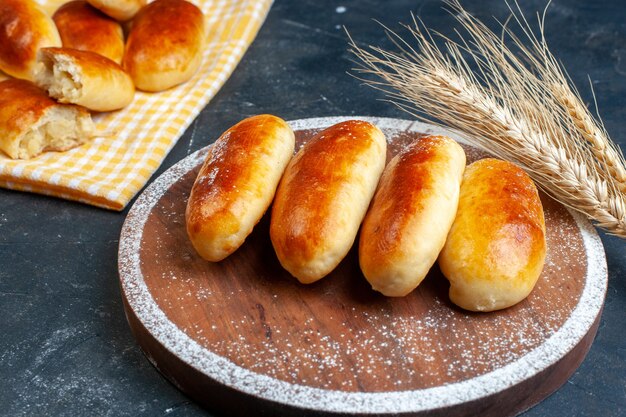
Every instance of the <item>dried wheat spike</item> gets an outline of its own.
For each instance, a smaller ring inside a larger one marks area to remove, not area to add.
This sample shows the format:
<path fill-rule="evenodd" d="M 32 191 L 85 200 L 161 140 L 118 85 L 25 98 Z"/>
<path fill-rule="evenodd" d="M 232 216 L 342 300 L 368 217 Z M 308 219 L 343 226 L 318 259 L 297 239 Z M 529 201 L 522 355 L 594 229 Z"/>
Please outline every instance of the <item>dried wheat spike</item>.
<path fill-rule="evenodd" d="M 535 36 L 516 3 L 516 9 L 510 7 L 513 19 L 525 37 L 520 39 L 508 25 L 502 25 L 502 35 L 498 35 L 463 9 L 457 0 L 448 0 L 447 4 L 467 35 L 456 41 L 441 36 L 442 47 L 438 46 L 432 33 L 414 18 L 412 26 L 404 25 L 410 35 L 410 42 L 386 28 L 389 37 L 397 47 L 397 51 L 387 51 L 377 47 L 360 48 L 351 38 L 351 50 L 358 59 L 356 71 L 364 75 L 367 84 L 384 92 L 392 103 L 421 119 L 448 126 L 465 133 L 469 139 L 499 157 L 515 162 L 524 168 L 544 191 L 565 205 L 585 214 L 610 233 L 626 239 L 626 165 L 619 149 L 610 139 L 602 124 L 596 121 L 582 102 L 576 89 L 569 83 L 564 70 L 550 52 L 543 36 L 544 20 L 540 19 L 541 39 Z M 515 53 L 506 44 L 505 37 L 514 43 Z"/>

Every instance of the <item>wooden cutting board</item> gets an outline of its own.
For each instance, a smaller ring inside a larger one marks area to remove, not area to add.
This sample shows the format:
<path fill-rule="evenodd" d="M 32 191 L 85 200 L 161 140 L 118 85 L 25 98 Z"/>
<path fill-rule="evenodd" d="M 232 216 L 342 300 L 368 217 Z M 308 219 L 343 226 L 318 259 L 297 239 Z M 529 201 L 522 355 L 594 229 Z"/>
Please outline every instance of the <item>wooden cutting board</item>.
<path fill-rule="evenodd" d="M 266 214 L 244 245 L 234 254 L 220 263 L 207 263 L 196 254 L 186 236 L 184 212 L 189 191 L 207 152 L 207 147 L 181 161 L 156 180 L 135 202 L 122 229 L 119 253 L 120 281 L 128 320 L 134 334 L 150 361 L 174 384 L 204 406 L 227 415 L 391 415 L 500 416 L 516 414 L 537 403 L 561 386 L 582 362 L 596 333 L 607 286 L 606 260 L 600 240 L 589 222 L 542 195 L 547 225 L 548 252 L 545 267 L 534 291 L 527 299 L 510 309 L 486 314 L 468 313 L 452 305 L 447 297 L 448 283 L 435 266 L 417 290 L 403 298 L 387 298 L 371 290 L 361 273 L 354 248 L 333 273 L 315 284 L 304 286 L 282 269 L 274 254 L 268 234 L 269 218 Z M 384 131 L 390 144 L 388 158 L 404 145 L 426 133 L 446 134 L 463 143 L 464 139 L 452 133 L 426 124 L 394 119 L 362 118 L 374 123 Z M 342 117 L 291 121 L 299 146 L 321 129 L 348 118 Z M 469 162 L 486 155 L 464 144 Z"/>

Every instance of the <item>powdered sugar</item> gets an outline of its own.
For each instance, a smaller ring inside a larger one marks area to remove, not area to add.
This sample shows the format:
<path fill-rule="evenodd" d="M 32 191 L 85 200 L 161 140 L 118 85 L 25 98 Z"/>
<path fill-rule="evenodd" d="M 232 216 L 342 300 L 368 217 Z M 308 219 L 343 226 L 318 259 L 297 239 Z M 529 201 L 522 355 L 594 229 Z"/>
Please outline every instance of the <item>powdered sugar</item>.
<path fill-rule="evenodd" d="M 606 288 L 606 267 L 602 246 L 592 227 L 578 215 L 574 215 L 583 242 L 552 246 L 546 267 L 545 289 L 572 284 L 564 281 L 559 269 L 571 262 L 553 261 L 582 251 L 586 255 L 587 267 L 579 300 L 571 300 L 571 305 L 554 305 L 549 316 L 538 322 L 521 307 L 516 316 L 492 314 L 477 316 L 480 323 L 472 337 L 466 337 L 468 314 L 452 307 L 437 284 L 432 283 L 426 308 L 409 309 L 410 314 L 400 315 L 384 303 L 357 303 L 332 310 L 332 315 L 320 319 L 304 318 L 286 331 L 269 307 L 287 302 L 286 293 L 279 288 L 267 287 L 264 301 L 250 306 L 250 316 L 224 317 L 207 326 L 194 322 L 184 328 L 167 318 L 168 300 L 155 299 L 142 273 L 141 242 L 148 216 L 169 188 L 202 162 L 204 153 L 200 151 L 177 164 L 154 182 L 132 208 L 122 232 L 119 260 L 123 291 L 134 314 L 160 343 L 188 364 L 216 381 L 243 392 L 278 402 L 316 410 L 352 413 L 397 413 L 423 411 L 475 400 L 498 392 L 527 379 L 559 360 L 579 342 L 594 322 L 601 308 Z M 160 278 L 162 285 L 186 289 L 175 294 L 188 302 L 190 307 L 218 311 L 225 305 L 243 300 L 248 293 L 243 289 L 225 292 L 213 287 L 197 285 L 193 278 L 174 269 L 163 268 Z M 445 134 L 463 142 L 459 136 L 439 128 L 405 120 L 364 118 L 380 127 L 389 139 L 400 131 Z M 295 130 L 316 130 L 349 118 L 303 119 L 290 124 Z M 575 232 L 570 224 L 559 222 L 558 211 L 547 211 L 548 223 L 556 228 L 548 233 L 554 236 Z M 159 207 L 159 215 L 174 227 L 183 227 L 181 213 L 173 208 Z M 529 299 L 529 304 L 550 302 L 539 296 Z M 192 258 L 182 248 L 177 248 L 176 256 Z M 458 355 L 449 355 L 449 346 L 458 346 Z M 377 392 L 362 387 L 377 387 Z M 468 155 L 469 161 L 479 155 Z M 328 332 L 331 326 L 339 331 Z M 230 338 L 219 339 L 226 333 Z"/>

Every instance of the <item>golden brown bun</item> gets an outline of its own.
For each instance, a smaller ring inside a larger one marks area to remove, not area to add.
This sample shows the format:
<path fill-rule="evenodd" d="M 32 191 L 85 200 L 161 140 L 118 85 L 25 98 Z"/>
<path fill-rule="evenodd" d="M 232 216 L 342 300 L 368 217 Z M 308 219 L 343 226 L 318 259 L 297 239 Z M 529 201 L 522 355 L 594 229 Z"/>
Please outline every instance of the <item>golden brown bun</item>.
<path fill-rule="evenodd" d="M 45 151 L 64 151 L 80 145 L 92 137 L 94 133 L 94 128 L 89 112 L 83 108 L 77 106 L 60 104 L 49 98 L 46 93 L 27 80 L 11 79 L 0 82 L 0 149 L 13 159 L 26 159 L 34 157 Z"/>
<path fill-rule="evenodd" d="M 56 11 L 53 17 L 62 41 L 63 47 L 95 52 L 108 58 L 121 65 L 124 52 L 124 37 L 121 25 L 116 21 L 93 7 L 83 0 L 76 0 L 65 4 Z"/>
<path fill-rule="evenodd" d="M 91 5 L 111 17 L 121 22 L 126 21 L 134 17 L 147 2 L 147 0 L 87 0 Z"/>
<path fill-rule="evenodd" d="M 135 90 L 131 78 L 119 65 L 107 58 L 95 53 L 67 48 L 44 48 L 40 50 L 38 59 L 40 64 L 37 69 L 36 78 L 37 85 L 46 90 L 50 96 L 62 103 L 71 103 L 80 105 L 95 111 L 109 111 L 123 108 L 132 101 Z"/>
<path fill-rule="evenodd" d="M 377 191 L 362 225 L 359 244 L 359 260 L 362 271 L 373 288 L 387 296 L 404 296 L 417 287 L 435 262 L 445 242 L 449 230 L 454 220 L 458 203 L 459 191 L 466 160 L 462 147 L 453 140 L 444 136 L 428 136 L 411 143 L 390 161 L 382 175 Z"/>
<path fill-rule="evenodd" d="M 22 79 L 33 80 L 37 52 L 41 47 L 61 46 L 61 40 L 55 24 L 49 16 L 32 0 L 0 0 L 0 70 L 11 76 Z"/>
<path fill-rule="evenodd" d="M 244 120 L 224 132 L 211 148 L 194 184 L 186 207 L 186 223 L 188 235 L 197 252 L 208 261 L 220 261 L 232 253 L 241 246 L 270 205 L 283 172 L 293 154 L 295 143 L 294 133 L 286 122 L 279 118 L 271 115 L 258 115 Z"/>
<path fill-rule="evenodd" d="M 492 311 L 512 306 L 525 298 L 532 290 L 543 268 L 546 252 L 545 225 L 543 210 L 535 184 L 524 171 L 512 163 L 494 159 L 484 159 L 473 163 L 466 168 L 462 184 L 457 215 L 439 258 L 439 267 L 450 282 L 449 296 L 453 302 L 464 309 L 475 311 Z"/>
<path fill-rule="evenodd" d="M 270 229 L 271 240 L 278 258 L 283 267 L 303 283 L 310 283 L 320 279 L 332 271 L 346 255 L 354 242 L 358 230 L 375 190 L 386 161 L 386 141 L 382 132 L 375 126 L 367 122 L 352 120 L 334 125 L 321 132 L 304 145 L 289 164 L 277 191 L 272 210 Z"/>
<path fill-rule="evenodd" d="M 128 71 L 138 89 L 152 92 L 165 90 L 189 80 L 200 66 L 205 34 L 203 13 L 194 5 L 184 0 L 157 0 L 144 7 L 134 20 L 128 37 L 123 64 L 124 68 Z"/>

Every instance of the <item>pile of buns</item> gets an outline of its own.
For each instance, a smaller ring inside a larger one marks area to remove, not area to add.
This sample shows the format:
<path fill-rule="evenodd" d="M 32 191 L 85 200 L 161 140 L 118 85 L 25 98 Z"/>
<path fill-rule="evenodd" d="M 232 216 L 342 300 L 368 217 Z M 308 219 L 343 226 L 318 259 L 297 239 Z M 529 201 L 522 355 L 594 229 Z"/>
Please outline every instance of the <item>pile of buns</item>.
<path fill-rule="evenodd" d="M 186 225 L 189 239 L 200 256 L 211 262 L 220 262 L 238 249 L 271 205 L 270 239 L 280 264 L 302 283 L 312 283 L 328 275 L 346 256 L 359 234 L 358 249 L 361 270 L 373 289 L 392 297 L 405 296 L 419 285 L 436 262 L 450 283 L 450 300 L 464 309 L 475 311 L 492 311 L 512 306 L 527 297 L 540 276 L 546 255 L 545 222 L 541 202 L 534 184 L 525 172 L 512 163 L 494 159 L 481 159 L 467 166 L 463 148 L 453 140 L 444 136 L 426 136 L 409 143 L 386 165 L 386 137 L 377 127 L 365 121 L 351 120 L 334 125 L 315 135 L 294 155 L 295 135 L 286 122 L 272 115 L 259 115 L 244 120 L 227 130 L 212 146 L 191 190 L 186 210 Z"/>
<path fill-rule="evenodd" d="M 0 82 L 0 149 L 13 159 L 27 159 L 38 155 L 45 151 L 63 151 L 82 144 L 95 135 L 90 112 L 104 112 L 122 109 L 132 102 L 136 88 L 150 93 L 165 90 L 188 81 L 200 66 L 205 35 L 204 16 L 198 7 L 186 0 L 156 0 L 149 3 L 145 0 L 74 0 L 61 5 L 51 17 L 33 0 L 0 0 L 0 71 L 13 78 Z"/>

